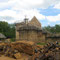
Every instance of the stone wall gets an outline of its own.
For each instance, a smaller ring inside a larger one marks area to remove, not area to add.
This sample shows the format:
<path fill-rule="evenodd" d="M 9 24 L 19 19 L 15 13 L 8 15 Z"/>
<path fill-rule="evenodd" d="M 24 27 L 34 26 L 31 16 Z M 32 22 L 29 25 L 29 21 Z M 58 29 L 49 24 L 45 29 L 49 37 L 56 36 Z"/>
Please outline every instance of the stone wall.
<path fill-rule="evenodd" d="M 19 40 L 23 40 L 32 41 L 37 40 L 37 33 L 34 31 L 20 31 L 19 34 L 20 37 Z"/>
<path fill-rule="evenodd" d="M 43 42 L 45 38 L 44 34 L 43 36 L 42 33 L 37 33 L 37 32 L 33 30 L 34 31 L 20 31 L 18 32 L 17 30 L 21 27 L 25 25 L 25 23 L 23 22 L 19 23 L 16 24 L 16 40 L 25 40 L 37 42 L 37 41 L 41 42 L 39 41 Z M 28 22 L 28 25 L 37 26 L 35 27 L 41 28 L 41 24 L 35 16 L 31 19 L 32 20 Z"/>
<path fill-rule="evenodd" d="M 46 38 L 46 43 L 51 42 L 56 42 L 56 41 L 60 42 L 60 38 Z"/>
<path fill-rule="evenodd" d="M 38 39 L 39 41 L 37 42 L 45 42 L 45 36 L 42 32 L 38 32 Z"/>
<path fill-rule="evenodd" d="M 20 38 L 18 30 L 21 26 L 24 26 L 21 24 L 16 24 L 16 40 L 19 40 L 19 36 Z"/>
<path fill-rule="evenodd" d="M 42 32 L 40 32 L 29 30 L 31 31 L 19 31 L 19 37 L 17 36 L 19 39 L 20 40 L 33 41 L 38 43 L 39 42 L 45 42 L 45 35 L 42 34 Z M 17 40 L 18 40 L 18 39 L 17 38 Z"/>
<path fill-rule="evenodd" d="M 19 33 L 16 29 L 16 40 L 19 40 Z"/>

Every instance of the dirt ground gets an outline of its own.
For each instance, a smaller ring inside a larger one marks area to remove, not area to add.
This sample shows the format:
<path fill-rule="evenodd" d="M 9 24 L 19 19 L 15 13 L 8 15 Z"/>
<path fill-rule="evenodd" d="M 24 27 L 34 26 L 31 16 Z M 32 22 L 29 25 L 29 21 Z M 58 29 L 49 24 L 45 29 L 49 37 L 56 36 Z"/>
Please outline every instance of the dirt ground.
<path fill-rule="evenodd" d="M 22 54 L 21 58 L 17 59 L 12 58 L 8 57 L 2 55 L 1 57 L 0 55 L 0 60 L 28 60 L 29 56 L 24 54 Z"/>
<path fill-rule="evenodd" d="M 17 60 L 15 59 L 4 56 L 0 56 L 0 60 Z"/>

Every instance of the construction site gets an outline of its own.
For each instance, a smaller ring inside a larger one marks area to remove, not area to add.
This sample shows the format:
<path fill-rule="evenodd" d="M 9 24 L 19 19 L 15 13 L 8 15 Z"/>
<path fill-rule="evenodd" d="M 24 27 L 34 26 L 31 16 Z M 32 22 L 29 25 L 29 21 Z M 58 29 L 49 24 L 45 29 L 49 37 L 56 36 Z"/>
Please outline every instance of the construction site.
<path fill-rule="evenodd" d="M 46 37 L 50 37 L 52 35 L 50 33 L 46 31 L 41 28 L 41 23 L 39 23 L 39 22 L 35 16 L 34 16 L 30 22 L 29 20 L 29 23 L 27 18 L 24 19 L 24 22 L 18 23 L 15 24 L 16 28 L 16 38 L 15 42 L 11 42 L 6 40 L 4 42 L 0 42 L 0 60 L 60 60 L 60 47 L 59 40 L 58 40 L 54 42 L 51 42 L 54 40 L 48 40 L 48 42 L 46 42 Z M 5 39 L 5 36 L 1 34 L 0 33 L 2 39 L 2 35 Z M 38 43 L 46 43 L 42 45 Z M 55 36 L 54 38 L 56 39 Z M 60 40 L 60 37 L 59 38 Z"/>
<path fill-rule="evenodd" d="M 36 43 L 28 41 L 29 42 L 25 41 L 18 41 L 20 42 L 6 43 L 0 43 L 0 60 L 60 60 L 60 46 L 58 42 L 54 43 L 49 43 L 43 46 L 41 45 L 37 45 Z"/>

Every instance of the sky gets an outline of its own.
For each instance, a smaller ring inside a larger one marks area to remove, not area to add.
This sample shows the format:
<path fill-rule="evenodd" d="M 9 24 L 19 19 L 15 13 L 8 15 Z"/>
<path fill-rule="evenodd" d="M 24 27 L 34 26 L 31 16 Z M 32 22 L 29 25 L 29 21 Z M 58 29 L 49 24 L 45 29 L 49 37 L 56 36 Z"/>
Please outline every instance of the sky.
<path fill-rule="evenodd" d="M 11 23 L 15 23 L 24 21 L 25 15 L 29 20 L 29 21 L 34 17 L 32 16 L 36 16 L 36 17 L 39 21 L 40 23 L 41 21 L 42 26 L 49 26 L 47 25 L 53 26 L 57 24 L 60 24 L 60 0 L 0 0 L 0 21 L 5 21 L 11 24 Z"/>

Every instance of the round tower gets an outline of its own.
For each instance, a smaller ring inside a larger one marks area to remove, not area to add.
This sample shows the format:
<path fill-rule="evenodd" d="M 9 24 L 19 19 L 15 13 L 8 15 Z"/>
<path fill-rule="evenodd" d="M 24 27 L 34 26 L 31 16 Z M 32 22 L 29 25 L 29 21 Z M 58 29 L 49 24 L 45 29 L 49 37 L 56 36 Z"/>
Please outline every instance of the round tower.
<path fill-rule="evenodd" d="M 28 19 L 25 15 L 24 23 L 25 21 L 25 24 L 28 24 Z"/>

